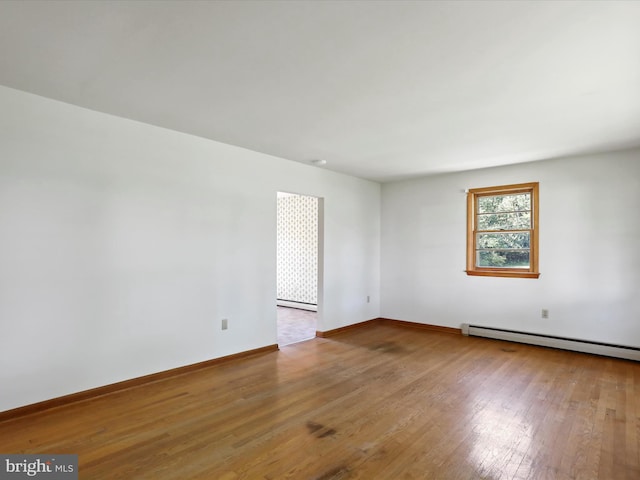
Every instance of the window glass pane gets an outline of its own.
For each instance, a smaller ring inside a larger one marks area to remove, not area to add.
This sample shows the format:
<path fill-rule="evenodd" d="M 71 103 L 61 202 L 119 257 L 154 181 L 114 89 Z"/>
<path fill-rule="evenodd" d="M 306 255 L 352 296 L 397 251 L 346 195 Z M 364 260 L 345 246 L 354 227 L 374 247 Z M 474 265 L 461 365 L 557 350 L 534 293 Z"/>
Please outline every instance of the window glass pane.
<path fill-rule="evenodd" d="M 501 213 L 477 214 L 477 230 L 506 230 L 531 229 L 531 212 L 516 212 L 514 213 Z"/>
<path fill-rule="evenodd" d="M 520 232 L 518 233 L 480 233 L 476 235 L 476 249 L 530 249 L 530 232 Z"/>
<path fill-rule="evenodd" d="M 530 193 L 522 193 L 518 194 L 503 195 L 489 196 L 478 196 L 478 213 L 493 213 L 521 211 L 531 211 L 531 202 Z"/>
<path fill-rule="evenodd" d="M 511 268 L 529 268 L 530 264 L 530 250 L 480 250 L 476 252 L 476 267 Z"/>

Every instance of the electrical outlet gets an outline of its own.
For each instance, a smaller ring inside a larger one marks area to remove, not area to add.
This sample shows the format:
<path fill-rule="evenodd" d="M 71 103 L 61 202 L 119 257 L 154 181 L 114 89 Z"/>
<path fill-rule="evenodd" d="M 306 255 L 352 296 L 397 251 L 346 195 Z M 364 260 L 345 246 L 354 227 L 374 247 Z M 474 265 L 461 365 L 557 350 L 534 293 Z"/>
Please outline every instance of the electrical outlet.
<path fill-rule="evenodd" d="M 367 299 L 367 303 L 370 303 L 370 296 L 367 296 L 366 299 Z"/>
<path fill-rule="evenodd" d="M 541 317 L 546 319 L 549 318 L 549 310 L 547 309 L 542 309 L 541 313 Z"/>
<path fill-rule="evenodd" d="M 228 328 L 228 319 L 224 318 L 226 319 L 222 319 L 221 324 L 221 329 L 223 330 L 227 330 Z"/>

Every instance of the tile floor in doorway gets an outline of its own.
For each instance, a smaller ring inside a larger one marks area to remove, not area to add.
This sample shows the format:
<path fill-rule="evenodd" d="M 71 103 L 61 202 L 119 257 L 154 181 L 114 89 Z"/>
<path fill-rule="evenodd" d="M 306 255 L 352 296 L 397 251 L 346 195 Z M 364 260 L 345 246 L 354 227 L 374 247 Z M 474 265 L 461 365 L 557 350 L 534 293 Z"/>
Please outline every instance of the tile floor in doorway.
<path fill-rule="evenodd" d="M 316 324 L 317 312 L 293 308 L 277 306 L 278 335 L 278 345 L 282 346 L 314 338 L 316 333 Z"/>

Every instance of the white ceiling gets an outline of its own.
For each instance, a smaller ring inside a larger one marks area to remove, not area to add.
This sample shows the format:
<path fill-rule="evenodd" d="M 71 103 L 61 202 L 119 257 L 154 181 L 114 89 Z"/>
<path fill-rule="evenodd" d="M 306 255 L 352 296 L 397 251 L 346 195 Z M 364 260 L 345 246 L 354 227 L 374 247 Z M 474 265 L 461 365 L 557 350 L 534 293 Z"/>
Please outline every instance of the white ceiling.
<path fill-rule="evenodd" d="M 555 2 L 317 1 L 256 1 L 216 2 L 10 1 L 0 1 L 0 84 L 89 108 L 299 161 L 327 160 L 326 168 L 380 181 L 550 158 L 556 156 L 640 146 L 640 2 L 586 1 Z"/>

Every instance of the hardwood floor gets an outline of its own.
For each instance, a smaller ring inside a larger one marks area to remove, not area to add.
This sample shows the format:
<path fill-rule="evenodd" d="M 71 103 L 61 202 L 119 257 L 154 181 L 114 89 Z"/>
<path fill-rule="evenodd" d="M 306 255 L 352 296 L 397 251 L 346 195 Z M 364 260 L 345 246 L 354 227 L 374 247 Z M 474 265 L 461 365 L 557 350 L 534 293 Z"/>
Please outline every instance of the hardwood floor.
<path fill-rule="evenodd" d="M 0 423 L 0 451 L 4 453 L 79 453 L 80 479 L 314 479 L 318 480 L 357 479 L 577 479 L 636 480 L 640 478 L 640 363 L 476 338 L 383 325 L 372 325 L 338 335 L 283 347 L 280 351 L 226 363 L 82 403 Z"/>

